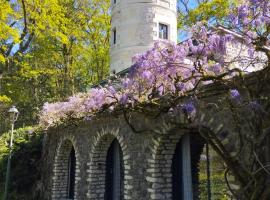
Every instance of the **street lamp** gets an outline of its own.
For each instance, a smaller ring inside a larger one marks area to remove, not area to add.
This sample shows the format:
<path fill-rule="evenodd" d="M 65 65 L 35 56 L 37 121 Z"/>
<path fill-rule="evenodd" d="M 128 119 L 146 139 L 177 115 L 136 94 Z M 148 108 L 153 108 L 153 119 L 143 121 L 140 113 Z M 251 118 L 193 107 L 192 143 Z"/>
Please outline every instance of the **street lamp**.
<path fill-rule="evenodd" d="M 7 200 L 8 194 L 8 187 L 10 172 L 11 161 L 12 153 L 13 140 L 14 136 L 13 134 L 14 132 L 14 125 L 17 120 L 19 113 L 19 112 L 15 106 L 12 106 L 8 111 L 11 117 L 11 134 L 9 148 L 9 153 L 7 167 L 6 175 L 5 186 L 4 196 L 4 200 Z"/>

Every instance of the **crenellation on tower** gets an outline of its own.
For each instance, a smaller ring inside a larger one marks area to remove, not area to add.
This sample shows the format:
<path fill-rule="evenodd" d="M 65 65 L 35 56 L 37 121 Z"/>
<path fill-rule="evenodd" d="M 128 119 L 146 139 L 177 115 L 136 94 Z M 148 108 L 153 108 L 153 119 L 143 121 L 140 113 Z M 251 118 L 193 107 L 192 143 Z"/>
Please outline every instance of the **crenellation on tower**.
<path fill-rule="evenodd" d="M 111 11 L 112 15 L 111 24 L 111 35 L 110 58 L 111 59 L 110 66 L 110 72 L 119 72 L 131 66 L 132 64 L 132 58 L 135 54 L 144 52 L 152 47 L 155 41 L 166 39 L 177 43 L 177 23 L 176 0 L 112 0 Z"/>

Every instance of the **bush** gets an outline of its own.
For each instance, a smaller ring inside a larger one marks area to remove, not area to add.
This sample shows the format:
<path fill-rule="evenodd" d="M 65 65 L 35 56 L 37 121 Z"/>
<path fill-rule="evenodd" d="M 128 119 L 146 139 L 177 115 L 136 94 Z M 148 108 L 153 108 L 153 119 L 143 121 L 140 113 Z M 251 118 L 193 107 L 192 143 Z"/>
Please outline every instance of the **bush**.
<path fill-rule="evenodd" d="M 40 164 L 42 145 L 42 134 L 37 131 L 34 131 L 34 128 L 30 127 L 24 127 L 26 128 L 21 128 L 14 131 L 14 142 L 11 163 L 11 168 L 9 184 L 9 199 L 16 200 L 26 200 L 35 199 L 38 182 L 40 179 L 39 162 Z M 4 194 L 4 188 L 8 155 L 9 151 L 8 147 L 9 145 L 9 132 L 1 135 L 0 138 L 0 194 Z"/>

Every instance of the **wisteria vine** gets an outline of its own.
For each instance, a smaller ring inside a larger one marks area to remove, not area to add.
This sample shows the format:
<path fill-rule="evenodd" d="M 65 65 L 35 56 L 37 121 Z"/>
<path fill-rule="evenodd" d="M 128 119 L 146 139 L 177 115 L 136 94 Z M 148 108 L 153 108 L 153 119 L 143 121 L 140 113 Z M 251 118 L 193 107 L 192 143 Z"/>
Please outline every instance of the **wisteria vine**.
<path fill-rule="evenodd" d="M 220 26 L 215 28 L 199 23 L 192 28 L 192 38 L 179 44 L 175 44 L 167 41 L 159 41 L 155 43 L 153 48 L 142 54 L 134 56 L 133 61 L 134 64 L 127 75 L 123 78 L 119 78 L 117 84 L 111 82 L 104 86 L 93 88 L 85 93 L 80 93 L 69 98 L 66 102 L 45 103 L 40 115 L 40 122 L 43 127 L 47 128 L 61 124 L 72 119 L 85 119 L 90 120 L 102 111 L 112 112 L 122 109 L 128 109 L 149 104 L 155 105 L 164 97 L 170 96 L 172 98 L 184 97 L 194 93 L 200 85 L 212 83 L 218 80 L 225 80 L 235 75 L 239 75 L 243 72 L 244 66 L 239 67 L 235 67 L 235 63 L 227 58 L 228 45 L 234 43 L 244 43 L 247 48 L 247 55 L 240 55 L 248 59 L 247 65 L 255 61 L 266 64 L 264 66 L 269 65 L 270 51 L 269 45 L 270 25 L 270 4 L 268 0 L 249 0 L 232 11 L 232 12 L 225 20 L 224 26 Z M 190 101 L 180 107 L 188 112 L 194 112 L 195 107 Z M 237 89 L 230 92 L 234 95 L 238 94 Z M 253 52 L 260 52 L 263 54 L 257 54 Z"/>

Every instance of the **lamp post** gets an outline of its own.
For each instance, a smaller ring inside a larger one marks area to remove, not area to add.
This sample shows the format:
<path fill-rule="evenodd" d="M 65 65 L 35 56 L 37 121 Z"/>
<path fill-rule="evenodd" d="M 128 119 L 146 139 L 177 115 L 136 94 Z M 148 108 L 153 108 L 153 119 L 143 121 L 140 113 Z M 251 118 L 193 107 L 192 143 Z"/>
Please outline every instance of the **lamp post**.
<path fill-rule="evenodd" d="M 19 113 L 19 112 L 15 106 L 12 106 L 8 111 L 11 117 L 11 134 L 9 148 L 9 153 L 7 167 L 6 175 L 5 186 L 4 196 L 4 200 L 7 200 L 8 194 L 8 187 L 10 172 L 11 161 L 12 153 L 13 140 L 14 136 L 13 134 L 14 132 L 14 125 L 18 117 Z"/>

